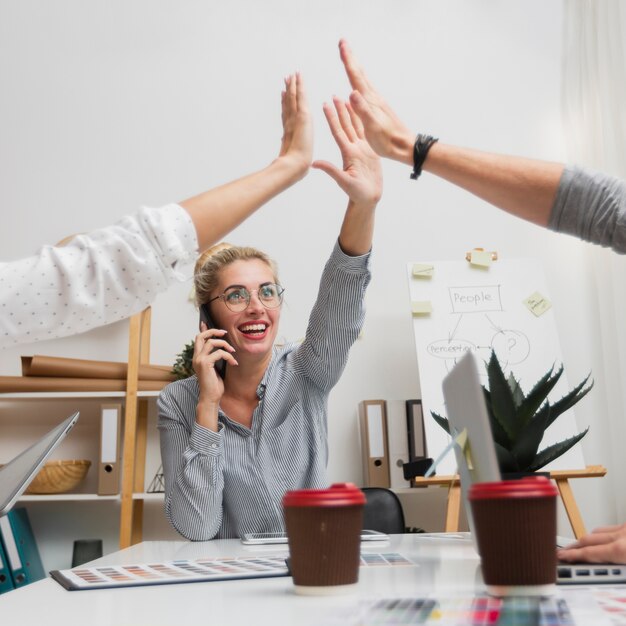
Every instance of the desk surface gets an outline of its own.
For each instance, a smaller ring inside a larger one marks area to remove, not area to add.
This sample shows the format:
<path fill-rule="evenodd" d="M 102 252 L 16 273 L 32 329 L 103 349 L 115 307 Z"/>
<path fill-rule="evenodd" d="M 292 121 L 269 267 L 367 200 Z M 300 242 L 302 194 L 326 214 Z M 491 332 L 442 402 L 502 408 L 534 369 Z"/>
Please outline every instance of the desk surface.
<path fill-rule="evenodd" d="M 308 597 L 295 595 L 291 577 L 279 578 L 162 585 L 139 588 L 125 588 L 68 592 L 50 577 L 0 596 L 0 613 L 3 624 L 44 624 L 48 626 L 99 626 L 151 624 L 155 625 L 210 624 L 277 626 L 285 624 L 302 626 L 332 624 L 338 614 L 353 614 L 365 601 L 377 598 L 439 596 L 470 596 L 484 591 L 478 557 L 467 534 L 406 534 L 391 536 L 389 541 L 363 546 L 362 551 L 371 553 L 398 552 L 412 560 L 416 566 L 396 567 L 362 567 L 356 592 L 344 596 Z M 239 540 L 217 540 L 197 543 L 181 541 L 145 542 L 91 562 L 89 566 L 171 561 L 179 559 L 287 554 L 286 546 L 243 546 Z M 599 615 L 593 625 L 604 623 Z"/>

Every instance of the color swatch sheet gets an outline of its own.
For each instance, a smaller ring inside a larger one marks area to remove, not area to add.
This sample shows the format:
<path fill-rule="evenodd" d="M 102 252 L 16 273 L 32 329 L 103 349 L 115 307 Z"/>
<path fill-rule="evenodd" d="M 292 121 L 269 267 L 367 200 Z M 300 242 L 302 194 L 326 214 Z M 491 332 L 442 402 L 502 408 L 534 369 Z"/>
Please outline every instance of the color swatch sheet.
<path fill-rule="evenodd" d="M 220 580 L 287 576 L 289 572 L 285 559 L 289 556 L 286 552 L 270 556 L 256 557 L 213 558 L 142 564 L 81 567 L 65 570 L 50 571 L 51 577 L 68 590 L 80 590 L 178 583 L 203 582 Z M 409 559 L 398 553 L 362 553 L 360 566 L 365 567 L 389 567 L 414 565 Z"/>
<path fill-rule="evenodd" d="M 407 626 L 610 626 L 611 623 L 598 605 L 589 597 L 582 600 L 573 596 L 566 598 L 560 596 L 550 597 L 522 597 L 500 598 L 480 595 L 473 597 L 440 597 L 386 598 L 362 604 L 359 610 L 350 614 L 335 615 L 326 622 L 325 626 Z"/>

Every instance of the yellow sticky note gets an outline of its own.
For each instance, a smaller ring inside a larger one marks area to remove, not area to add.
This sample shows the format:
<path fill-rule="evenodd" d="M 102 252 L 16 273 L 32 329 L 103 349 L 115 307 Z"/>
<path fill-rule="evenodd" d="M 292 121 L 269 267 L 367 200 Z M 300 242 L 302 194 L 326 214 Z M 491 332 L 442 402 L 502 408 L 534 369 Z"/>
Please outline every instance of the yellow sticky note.
<path fill-rule="evenodd" d="M 434 271 L 434 267 L 432 264 L 414 263 L 412 269 L 412 276 L 415 278 L 432 278 Z"/>
<path fill-rule="evenodd" d="M 469 470 L 474 470 L 473 462 L 471 454 L 470 447 L 467 435 L 467 429 L 463 429 L 457 436 L 455 440 L 460 447 L 463 452 L 466 462 L 467 466 Z"/>
<path fill-rule="evenodd" d="M 538 292 L 535 292 L 524 301 L 525 306 L 536 316 L 539 317 L 544 313 L 551 308 L 551 304 L 549 300 Z"/>
<path fill-rule="evenodd" d="M 489 267 L 492 262 L 492 253 L 488 251 L 480 250 L 473 250 L 470 254 L 470 264 L 481 267 Z"/>
<path fill-rule="evenodd" d="M 430 301 L 412 301 L 411 303 L 412 315 L 429 315 L 432 311 L 432 305 Z"/>

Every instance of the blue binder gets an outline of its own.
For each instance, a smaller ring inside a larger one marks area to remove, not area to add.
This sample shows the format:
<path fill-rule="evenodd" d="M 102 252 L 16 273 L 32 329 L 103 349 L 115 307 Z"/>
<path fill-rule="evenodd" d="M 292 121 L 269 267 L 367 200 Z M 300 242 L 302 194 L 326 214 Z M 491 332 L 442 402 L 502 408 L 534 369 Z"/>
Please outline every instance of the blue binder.
<path fill-rule="evenodd" d="M 3 547 L 0 541 L 0 594 L 10 590 L 14 589 L 12 578 L 9 568 L 8 562 L 5 555 Z"/>
<path fill-rule="evenodd" d="M 37 546 L 28 517 L 26 508 L 15 508 L 6 515 L 0 518 L 0 536 L 14 587 L 17 588 L 46 577 Z"/>

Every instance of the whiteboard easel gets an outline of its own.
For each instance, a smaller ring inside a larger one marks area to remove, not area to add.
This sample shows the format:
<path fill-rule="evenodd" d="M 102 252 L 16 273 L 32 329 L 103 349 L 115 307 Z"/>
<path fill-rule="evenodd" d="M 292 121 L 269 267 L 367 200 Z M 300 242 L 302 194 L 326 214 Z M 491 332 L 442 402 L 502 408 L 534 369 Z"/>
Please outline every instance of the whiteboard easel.
<path fill-rule="evenodd" d="M 480 361 L 486 362 L 493 347 L 506 374 L 513 371 L 525 392 L 529 391 L 538 379 L 554 364 L 558 366 L 562 361 L 560 345 L 552 308 L 537 315 L 524 302 L 531 296 L 539 294 L 549 306 L 549 295 L 543 272 L 538 262 L 532 259 L 496 260 L 487 267 L 475 266 L 462 257 L 457 261 L 411 262 L 407 264 L 407 271 L 428 451 L 428 456 L 436 458 L 450 442 L 449 436 L 431 418 L 431 410 L 446 416 L 441 385 L 444 377 L 466 350 L 472 350 Z M 540 449 L 579 432 L 572 408 L 556 420 L 545 433 Z M 585 469 L 581 445 L 576 445 L 545 469 Z M 437 468 L 438 474 L 456 474 L 455 455 L 448 455 Z M 565 371 L 549 398 L 555 401 L 570 390 Z M 481 381 L 488 387 L 485 370 Z"/>

